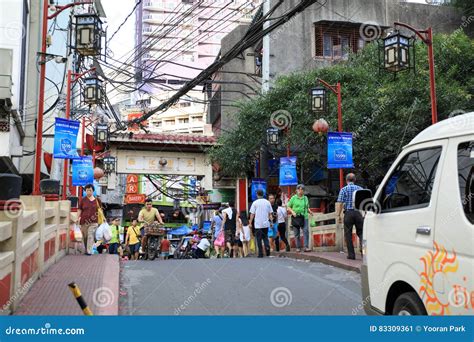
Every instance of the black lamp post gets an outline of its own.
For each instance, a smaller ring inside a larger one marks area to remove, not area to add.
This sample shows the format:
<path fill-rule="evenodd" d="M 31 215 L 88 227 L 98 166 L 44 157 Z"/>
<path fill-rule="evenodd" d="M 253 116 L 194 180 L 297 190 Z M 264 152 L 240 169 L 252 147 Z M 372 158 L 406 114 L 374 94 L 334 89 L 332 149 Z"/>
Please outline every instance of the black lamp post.
<path fill-rule="evenodd" d="M 315 88 L 311 88 L 311 108 L 312 112 L 317 113 L 326 113 L 328 110 L 327 92 L 325 88 L 323 87 L 313 87 Z"/>
<path fill-rule="evenodd" d="M 116 169 L 116 158 L 111 156 L 109 156 L 103 158 L 104 170 L 106 173 L 111 174 L 109 173 L 114 173 Z"/>
<path fill-rule="evenodd" d="M 77 52 L 83 56 L 95 56 L 100 54 L 101 50 L 101 44 L 103 32 L 102 26 L 102 22 L 97 14 L 80 14 L 75 16 L 76 21 L 75 22 L 76 27 L 75 42 L 75 48 Z"/>
<path fill-rule="evenodd" d="M 382 40 L 382 44 L 378 53 L 383 53 L 383 68 L 388 71 L 396 73 L 402 71 L 414 68 L 414 39 L 410 37 L 403 35 L 398 31 L 394 31 Z"/>
<path fill-rule="evenodd" d="M 84 79 L 84 102 L 87 104 L 100 104 L 102 101 L 102 80 L 96 77 L 91 77 Z"/>
<path fill-rule="evenodd" d="M 109 140 L 109 128 L 107 124 L 102 123 L 98 123 L 96 126 L 95 131 L 95 139 L 96 143 L 98 143 L 107 144 Z"/>
<path fill-rule="evenodd" d="M 267 131 L 267 144 L 270 145 L 278 145 L 280 142 L 280 130 L 276 128 L 268 128 Z"/>

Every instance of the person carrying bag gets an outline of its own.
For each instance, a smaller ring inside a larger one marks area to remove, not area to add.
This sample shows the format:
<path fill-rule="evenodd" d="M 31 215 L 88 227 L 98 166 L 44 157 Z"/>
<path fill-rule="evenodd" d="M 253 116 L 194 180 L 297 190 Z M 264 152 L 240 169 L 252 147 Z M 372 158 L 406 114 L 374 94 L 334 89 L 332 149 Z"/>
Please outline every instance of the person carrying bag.
<path fill-rule="evenodd" d="M 291 215 L 291 220 L 292 226 L 295 236 L 297 252 L 301 252 L 301 243 L 300 234 L 302 228 L 303 232 L 305 252 L 310 252 L 309 245 L 309 235 L 308 228 L 306 224 L 306 220 L 308 219 L 309 207 L 309 202 L 308 197 L 304 195 L 304 185 L 299 184 L 296 191 L 296 195 L 292 196 L 290 200 L 287 205 L 288 211 Z"/>

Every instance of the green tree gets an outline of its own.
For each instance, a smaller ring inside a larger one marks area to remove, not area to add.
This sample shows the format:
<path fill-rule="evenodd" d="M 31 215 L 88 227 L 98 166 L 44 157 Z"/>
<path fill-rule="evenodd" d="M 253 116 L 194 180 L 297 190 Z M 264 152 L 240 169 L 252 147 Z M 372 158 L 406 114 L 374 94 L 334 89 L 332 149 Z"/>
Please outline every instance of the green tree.
<path fill-rule="evenodd" d="M 342 87 L 343 124 L 344 131 L 354 132 L 354 156 L 355 170 L 369 186 L 375 186 L 403 147 L 417 134 L 431 124 L 431 112 L 428 64 L 426 46 L 419 41 L 416 45 L 416 72 L 406 72 L 395 75 L 379 70 L 377 44 L 370 44 L 358 53 L 353 55 L 346 61 L 330 67 L 282 76 L 275 83 L 273 88 L 266 94 L 238 104 L 240 108 L 235 117 L 236 126 L 233 131 L 224 133 L 218 140 L 218 145 L 208 150 L 209 159 L 220 164 L 224 173 L 230 176 L 242 176 L 251 172 L 259 152 L 266 143 L 266 130 L 270 125 L 271 114 L 284 109 L 291 114 L 291 129 L 289 135 L 284 135 L 280 149 L 271 151 L 275 155 L 284 156 L 284 148 L 289 141 L 292 147 L 292 154 L 297 155 L 300 165 L 306 169 L 317 163 L 325 165 L 326 136 L 315 134 L 311 128 L 314 121 L 319 118 L 309 113 L 309 89 L 316 84 L 316 79 L 321 78 L 333 84 L 340 80 Z M 445 119 L 455 110 L 472 110 L 474 106 L 474 41 L 462 33 L 447 35 L 435 35 L 434 42 L 439 121 Z M 324 117 L 333 131 L 337 130 L 337 109 L 336 96 L 330 95 L 329 113 Z"/>

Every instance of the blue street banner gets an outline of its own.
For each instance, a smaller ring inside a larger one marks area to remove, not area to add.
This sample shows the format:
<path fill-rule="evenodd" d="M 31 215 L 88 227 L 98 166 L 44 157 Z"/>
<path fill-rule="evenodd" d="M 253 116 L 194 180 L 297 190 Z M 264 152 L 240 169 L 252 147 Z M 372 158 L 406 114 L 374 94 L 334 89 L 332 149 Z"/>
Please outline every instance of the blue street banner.
<path fill-rule="evenodd" d="M 253 178 L 251 181 L 251 200 L 254 201 L 257 199 L 257 190 L 261 189 L 264 193 L 264 197 L 266 197 L 267 187 L 267 182 L 263 179 L 257 178 Z"/>
<path fill-rule="evenodd" d="M 59 118 L 55 118 L 54 143 L 54 149 L 53 154 L 54 158 L 59 159 L 74 159 L 79 157 L 77 153 L 76 145 L 80 122 L 76 121 Z"/>
<path fill-rule="evenodd" d="M 279 186 L 288 186 L 297 185 L 298 183 L 296 165 L 296 156 L 290 157 L 284 157 L 280 158 L 280 173 Z"/>
<path fill-rule="evenodd" d="M 159 328 L 159 338 L 152 341 L 186 341 L 190 338 L 183 331 L 183 327 L 198 327 L 202 330 L 212 328 L 214 336 L 224 336 L 237 326 L 245 327 L 245 342 L 259 341 L 286 342 L 300 341 L 335 342 L 361 341 L 368 342 L 394 342 L 398 341 L 411 342 L 473 342 L 473 316 L 467 316 L 355 316 L 194 316 L 175 315 L 169 316 L 130 316 L 3 316 L 0 320 L 0 341 L 5 342 L 42 341 L 91 341 L 104 339 L 104 327 L 111 328 L 106 331 L 107 340 L 131 340 L 136 341 L 156 334 Z M 209 334 L 197 333 L 192 338 L 193 342 L 209 341 Z M 242 341 L 242 334 L 231 334 L 225 339 L 231 342 Z M 134 327 L 140 326 L 140 329 L 131 329 L 115 328 L 115 327 Z M 262 327 L 276 327 L 286 327 L 279 329 L 262 329 Z M 71 298 L 71 305 L 75 304 Z"/>
<path fill-rule="evenodd" d="M 328 169 L 341 168 L 353 168 L 352 149 L 352 133 L 340 132 L 328 132 Z"/>
<path fill-rule="evenodd" d="M 88 184 L 92 184 L 94 180 L 93 171 L 93 164 L 91 156 L 83 156 L 79 158 L 72 161 L 72 186 L 84 186 Z"/>

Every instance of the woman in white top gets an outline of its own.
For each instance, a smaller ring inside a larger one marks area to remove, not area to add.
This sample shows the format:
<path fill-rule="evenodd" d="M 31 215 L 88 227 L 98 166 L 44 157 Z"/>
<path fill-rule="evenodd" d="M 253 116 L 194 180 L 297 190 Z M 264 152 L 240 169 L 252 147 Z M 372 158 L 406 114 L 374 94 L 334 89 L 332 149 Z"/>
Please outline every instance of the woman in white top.
<path fill-rule="evenodd" d="M 286 237 L 286 228 L 287 210 L 286 208 L 282 206 L 282 202 L 279 198 L 277 201 L 278 208 L 277 208 L 278 230 L 278 235 L 275 240 L 276 250 L 277 251 L 281 250 L 280 249 L 280 239 L 284 242 L 286 247 L 286 251 L 289 252 L 290 250 L 290 245 Z"/>
<path fill-rule="evenodd" d="M 247 215 L 246 211 L 242 211 L 238 219 L 238 223 L 237 234 L 238 234 L 243 246 L 243 256 L 247 258 L 249 251 L 249 242 L 251 239 L 251 232 Z M 242 256 L 242 253 L 239 254 Z"/>

